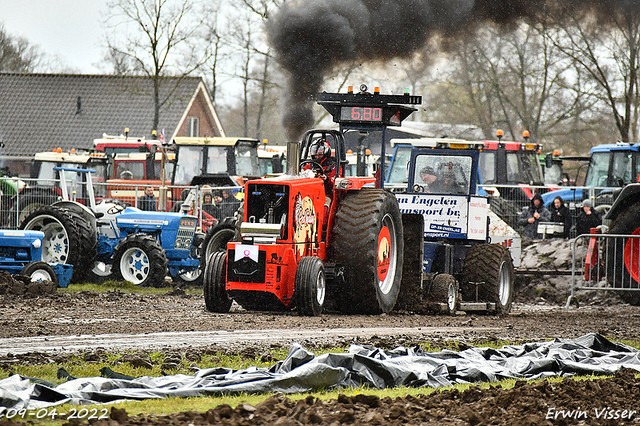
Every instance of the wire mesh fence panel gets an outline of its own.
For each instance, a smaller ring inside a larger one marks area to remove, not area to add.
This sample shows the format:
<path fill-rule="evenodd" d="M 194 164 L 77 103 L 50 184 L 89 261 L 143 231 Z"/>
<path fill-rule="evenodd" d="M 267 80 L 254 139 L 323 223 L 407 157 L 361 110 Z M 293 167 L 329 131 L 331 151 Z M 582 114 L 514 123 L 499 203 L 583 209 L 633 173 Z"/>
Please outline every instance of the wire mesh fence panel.
<path fill-rule="evenodd" d="M 183 212 L 198 216 L 201 221 L 208 220 L 209 225 L 224 218 L 222 214 L 230 208 L 220 209 L 220 205 L 233 204 L 235 213 L 243 197 L 243 187 L 181 186 L 163 186 L 137 183 L 133 184 L 93 182 L 93 186 L 96 202 L 104 200 L 113 201 L 128 206 L 157 211 Z M 82 181 L 76 174 L 71 174 L 66 180 L 66 192 L 61 188 L 58 180 L 20 178 L 21 188 L 13 194 L 2 194 L 0 201 L 0 226 L 4 229 L 18 229 L 20 225 L 35 209 L 67 199 L 90 207 L 90 197 L 86 182 Z M 163 193 L 166 200 L 166 207 L 162 209 L 161 197 Z M 221 196 L 216 206 L 215 194 Z M 150 198 L 154 202 L 144 202 Z"/>
<path fill-rule="evenodd" d="M 574 239 L 572 249 L 572 275 L 571 294 L 567 302 L 567 308 L 575 300 L 577 291 L 586 290 L 605 291 L 613 291 L 618 292 L 622 300 L 633 305 L 640 305 L 640 235 L 602 234 L 581 234 Z"/>
<path fill-rule="evenodd" d="M 517 222 L 524 210 L 528 209 L 531 205 L 534 194 L 541 194 L 546 208 L 550 208 L 555 198 L 559 196 L 563 201 L 564 205 L 569 209 L 571 216 L 571 224 L 570 235 L 573 239 L 577 234 L 576 227 L 580 213 L 583 209 L 583 201 L 589 199 L 598 216 L 602 219 L 613 203 L 613 188 L 601 187 L 578 187 L 550 186 L 518 185 L 501 185 L 489 184 L 480 186 L 480 193 L 486 193 L 490 198 L 490 207 L 493 212 L 518 232 L 522 233 L 524 227 Z"/>

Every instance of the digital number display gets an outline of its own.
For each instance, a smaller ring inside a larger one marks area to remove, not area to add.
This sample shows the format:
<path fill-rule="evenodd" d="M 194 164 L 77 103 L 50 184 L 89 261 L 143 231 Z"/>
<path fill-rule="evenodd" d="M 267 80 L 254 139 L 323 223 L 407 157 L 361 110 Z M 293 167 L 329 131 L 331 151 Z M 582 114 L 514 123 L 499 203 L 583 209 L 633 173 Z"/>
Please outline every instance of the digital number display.
<path fill-rule="evenodd" d="M 348 121 L 371 122 L 382 122 L 383 117 L 382 114 L 382 108 L 376 107 L 341 107 L 341 121 Z"/>

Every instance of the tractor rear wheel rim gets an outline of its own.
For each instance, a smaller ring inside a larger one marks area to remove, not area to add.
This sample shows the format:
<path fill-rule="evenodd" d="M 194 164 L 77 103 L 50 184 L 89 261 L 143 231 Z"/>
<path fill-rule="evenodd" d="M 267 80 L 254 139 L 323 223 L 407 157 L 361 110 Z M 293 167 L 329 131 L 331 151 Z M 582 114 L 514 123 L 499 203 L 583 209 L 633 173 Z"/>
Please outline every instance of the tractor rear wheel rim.
<path fill-rule="evenodd" d="M 393 287 L 397 260 L 397 244 L 395 224 L 394 225 L 393 217 L 389 214 L 385 214 L 382 220 L 382 228 L 386 227 L 389 232 L 389 261 L 390 259 L 388 270 L 383 280 L 377 279 L 380 292 L 387 295 Z"/>
<path fill-rule="evenodd" d="M 42 215 L 37 217 L 26 225 L 24 229 L 33 230 L 38 230 L 44 233 L 42 256 L 42 260 L 48 263 L 59 263 L 66 264 L 68 259 L 69 251 L 69 238 L 63 225 L 54 217 L 50 215 Z"/>
<path fill-rule="evenodd" d="M 111 265 L 100 261 L 96 261 L 94 262 L 94 266 L 92 269 L 92 273 L 100 277 L 107 277 L 111 275 Z"/>
<path fill-rule="evenodd" d="M 146 280 L 150 272 L 150 264 L 148 256 L 144 251 L 137 247 L 133 247 L 128 249 L 123 253 L 120 264 L 121 273 L 124 279 L 136 285 L 140 284 Z"/>
<path fill-rule="evenodd" d="M 179 274 L 179 277 L 184 281 L 189 283 L 195 281 L 199 278 L 202 273 L 202 272 L 199 268 L 194 270 L 189 271 Z"/>
<path fill-rule="evenodd" d="M 325 298 L 326 291 L 326 287 L 325 276 L 322 270 L 320 269 L 317 274 L 316 281 L 316 299 L 319 306 L 323 306 Z"/>
<path fill-rule="evenodd" d="M 511 285 L 510 287 L 511 279 L 505 260 L 500 264 L 499 277 L 498 275 L 499 283 L 498 289 L 499 295 L 498 293 L 500 304 L 505 307 L 508 303 L 510 298 Z"/>
<path fill-rule="evenodd" d="M 453 312 L 455 310 L 456 306 L 456 291 L 454 283 L 450 283 L 447 290 L 447 304 L 449 312 Z"/>

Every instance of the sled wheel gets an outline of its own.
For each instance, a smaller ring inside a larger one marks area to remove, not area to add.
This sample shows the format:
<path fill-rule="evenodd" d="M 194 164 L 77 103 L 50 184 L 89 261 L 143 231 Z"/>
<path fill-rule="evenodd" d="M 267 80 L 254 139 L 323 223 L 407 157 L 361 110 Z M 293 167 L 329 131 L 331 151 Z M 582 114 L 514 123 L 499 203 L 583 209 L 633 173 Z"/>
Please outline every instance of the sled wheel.
<path fill-rule="evenodd" d="M 211 312 L 225 313 L 229 312 L 232 302 L 226 290 L 226 252 L 214 252 L 207 261 L 204 276 L 204 296 L 206 309 Z"/>
<path fill-rule="evenodd" d="M 124 238 L 116 247 L 114 251 L 112 270 L 114 277 L 128 281 L 136 285 L 144 287 L 163 287 L 168 270 L 166 254 L 164 250 L 152 236 L 144 234 L 131 234 Z"/>
<path fill-rule="evenodd" d="M 28 263 L 22 270 L 20 274 L 30 278 L 31 282 L 46 281 L 50 281 L 54 283 L 57 288 L 58 286 L 58 278 L 53 268 L 48 263 L 41 261 L 36 261 Z"/>
<path fill-rule="evenodd" d="M 446 274 L 439 274 L 434 279 L 426 299 L 433 303 L 446 303 L 446 308 L 444 312 L 450 314 L 455 314 L 458 308 L 459 296 L 459 290 L 457 281 L 452 275 Z"/>
<path fill-rule="evenodd" d="M 336 284 L 336 304 L 343 313 L 355 313 L 374 314 L 382 312 L 387 313 L 393 309 L 398 297 L 402 272 L 403 250 L 402 243 L 402 223 L 397 201 L 393 194 L 381 189 L 365 188 L 359 191 L 348 193 L 342 201 L 336 216 L 332 234 L 334 241 L 332 259 L 343 272 L 343 281 Z"/>
<path fill-rule="evenodd" d="M 236 220 L 233 218 L 225 218 L 208 228 L 201 247 L 200 254 L 200 268 L 203 272 L 206 266 L 206 261 L 214 252 L 226 252 L 228 242 L 234 239 L 236 231 Z"/>
<path fill-rule="evenodd" d="M 24 219 L 19 228 L 25 230 L 34 230 L 43 232 L 42 260 L 48 263 L 74 264 L 73 280 L 79 280 L 84 276 L 87 265 L 92 265 L 97 241 L 90 240 L 92 235 L 95 239 L 95 233 L 87 232 L 85 228 L 87 225 L 77 213 L 53 206 L 44 206 L 34 210 Z M 79 228 L 81 221 L 84 225 Z"/>
<path fill-rule="evenodd" d="M 296 309 L 300 315 L 309 316 L 317 316 L 321 314 L 323 309 L 326 291 L 326 284 L 324 266 L 320 258 L 316 257 L 303 257 L 300 260 L 296 274 L 295 282 L 294 297 Z"/>
<path fill-rule="evenodd" d="M 495 303 L 495 314 L 500 315 L 508 314 L 511 308 L 514 292 L 514 269 L 510 254 L 507 248 L 497 244 L 477 244 L 468 249 L 461 272 L 463 280 L 462 296 L 464 301 L 475 301 L 476 289 L 474 283 L 481 283 L 478 288 L 478 301 L 484 302 Z"/>
<path fill-rule="evenodd" d="M 607 279 L 610 285 L 615 288 L 639 288 L 640 240 L 631 238 L 626 239 L 620 238 L 615 238 L 608 241 L 606 253 L 608 258 L 606 263 L 608 268 L 607 273 Z M 635 204 L 630 206 L 624 211 L 617 215 L 610 227 L 609 234 L 640 235 L 640 228 L 638 225 L 637 219 L 640 214 L 640 204 Z M 640 292 L 634 291 L 619 291 L 618 293 L 623 301 L 635 306 L 640 306 Z"/>

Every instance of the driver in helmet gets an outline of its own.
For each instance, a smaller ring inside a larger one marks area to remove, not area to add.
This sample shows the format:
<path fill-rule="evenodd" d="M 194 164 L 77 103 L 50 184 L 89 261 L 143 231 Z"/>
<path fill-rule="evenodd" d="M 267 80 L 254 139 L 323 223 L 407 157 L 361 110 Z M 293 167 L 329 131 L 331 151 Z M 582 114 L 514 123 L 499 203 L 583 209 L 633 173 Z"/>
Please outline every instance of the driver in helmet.
<path fill-rule="evenodd" d="M 312 164 L 307 164 L 302 168 L 305 170 L 314 170 L 319 178 L 323 179 L 325 192 L 325 211 L 323 223 L 323 226 L 326 226 L 328 219 L 328 214 L 332 199 L 335 184 L 335 180 L 337 173 L 337 165 L 334 157 L 331 156 L 331 147 L 325 138 L 321 138 L 311 144 L 309 151 L 310 160 L 322 167 L 322 172 L 321 174 L 319 168 Z"/>
<path fill-rule="evenodd" d="M 307 164 L 302 168 L 306 170 L 310 169 L 318 172 L 318 177 L 324 180 L 325 190 L 326 194 L 330 196 L 333 195 L 333 191 L 337 170 L 335 159 L 331 155 L 331 148 L 328 142 L 323 138 L 322 138 L 312 143 L 309 150 L 310 159 L 322 167 L 322 173 L 315 167 L 311 164 Z"/>

